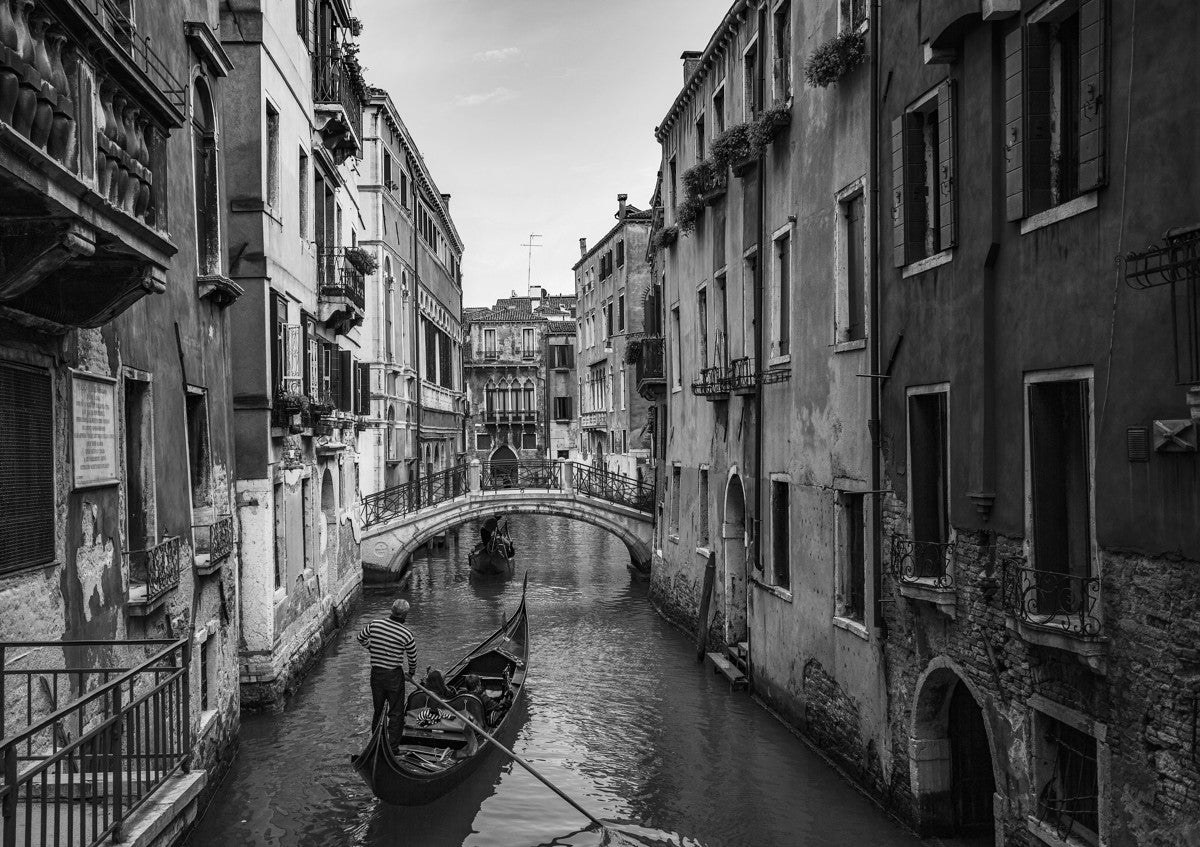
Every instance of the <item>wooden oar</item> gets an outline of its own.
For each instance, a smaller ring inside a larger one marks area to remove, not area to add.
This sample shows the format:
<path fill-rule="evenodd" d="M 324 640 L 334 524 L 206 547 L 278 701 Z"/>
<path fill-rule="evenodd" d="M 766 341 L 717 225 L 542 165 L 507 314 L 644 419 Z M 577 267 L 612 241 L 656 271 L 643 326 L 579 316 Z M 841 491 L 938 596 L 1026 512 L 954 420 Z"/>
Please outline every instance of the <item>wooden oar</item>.
<path fill-rule="evenodd" d="M 500 743 L 497 739 L 477 725 L 466 715 L 455 709 L 434 693 L 415 680 L 410 678 L 414 685 L 440 705 L 452 713 L 523 767 L 531 774 L 572 806 L 596 825 L 605 828 L 603 823 L 541 774 L 530 764 L 514 752 Z"/>

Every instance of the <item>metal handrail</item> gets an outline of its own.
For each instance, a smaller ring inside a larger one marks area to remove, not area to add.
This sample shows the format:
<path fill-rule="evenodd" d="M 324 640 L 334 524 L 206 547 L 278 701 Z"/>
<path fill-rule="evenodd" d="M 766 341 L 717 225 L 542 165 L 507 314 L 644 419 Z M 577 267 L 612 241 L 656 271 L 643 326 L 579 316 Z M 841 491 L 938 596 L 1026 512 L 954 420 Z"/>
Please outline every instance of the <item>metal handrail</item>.
<path fill-rule="evenodd" d="M 178 536 L 171 536 L 163 539 L 157 544 L 141 550 L 125 550 L 128 566 L 129 583 L 146 585 L 146 597 L 139 602 L 148 604 L 162 596 L 168 591 L 178 586 L 180 578 L 179 555 L 183 540 Z"/>
<path fill-rule="evenodd" d="M 363 526 L 367 527 L 410 514 L 424 508 L 435 505 L 468 493 L 467 465 L 459 464 L 448 469 L 362 497 Z"/>
<path fill-rule="evenodd" d="M 556 460 L 521 460 L 517 462 L 506 462 L 486 461 L 481 463 L 482 470 L 481 485 L 484 490 L 522 489 L 557 489 L 561 488 L 560 462 Z"/>
<path fill-rule="evenodd" d="M 234 545 L 234 528 L 232 515 L 222 515 L 205 524 L 193 525 L 193 529 L 196 541 L 197 553 L 208 554 L 210 564 L 215 564 L 225 559 L 232 553 Z"/>
<path fill-rule="evenodd" d="M 1040 628 L 1062 631 L 1086 637 L 1098 637 L 1103 631 L 1100 600 L 1101 594 L 1100 576 L 1049 571 L 1027 566 L 1022 559 L 1006 558 L 1001 563 L 1005 605 L 1009 612 L 1026 623 Z"/>
<path fill-rule="evenodd" d="M 576 492 L 599 499 L 647 512 L 652 512 L 654 497 L 654 486 L 652 482 L 642 481 L 598 467 L 577 464 L 575 468 L 574 485 Z"/>

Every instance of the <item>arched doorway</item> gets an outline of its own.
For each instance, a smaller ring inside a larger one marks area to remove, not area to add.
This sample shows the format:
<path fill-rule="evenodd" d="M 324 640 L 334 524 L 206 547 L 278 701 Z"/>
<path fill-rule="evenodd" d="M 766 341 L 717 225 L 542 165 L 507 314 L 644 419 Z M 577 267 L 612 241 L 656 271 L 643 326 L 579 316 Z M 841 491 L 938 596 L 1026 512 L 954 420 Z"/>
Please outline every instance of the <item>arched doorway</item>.
<path fill-rule="evenodd" d="M 724 520 L 722 526 L 723 552 L 722 581 L 725 603 L 724 611 L 726 644 L 735 644 L 747 639 L 747 596 L 745 509 L 744 490 L 739 476 L 735 473 L 728 481 L 724 501 Z"/>
<path fill-rule="evenodd" d="M 940 835 L 977 838 L 980 845 L 994 843 L 994 825 L 993 806 L 996 786 L 991 744 L 983 712 L 970 687 L 947 659 L 936 660 L 919 681 L 910 751 L 910 767 L 921 830 Z"/>
<path fill-rule="evenodd" d="M 322 476 L 321 493 L 321 511 L 326 529 L 326 536 L 324 549 L 329 550 L 335 542 L 337 525 L 336 516 L 336 494 L 331 470 L 327 467 Z"/>
<path fill-rule="evenodd" d="M 507 445 L 500 445 L 491 455 L 489 459 L 487 477 L 484 482 L 492 487 L 500 488 L 515 487 L 517 480 L 517 472 L 518 458 L 515 452 Z"/>

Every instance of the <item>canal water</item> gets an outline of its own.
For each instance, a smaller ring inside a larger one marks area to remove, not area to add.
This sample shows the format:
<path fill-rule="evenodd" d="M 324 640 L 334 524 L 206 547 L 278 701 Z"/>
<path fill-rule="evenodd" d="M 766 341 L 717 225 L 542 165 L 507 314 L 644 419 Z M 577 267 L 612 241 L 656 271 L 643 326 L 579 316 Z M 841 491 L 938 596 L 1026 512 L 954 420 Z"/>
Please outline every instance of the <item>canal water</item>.
<path fill-rule="evenodd" d="M 527 571 L 531 650 L 527 702 L 513 749 L 598 817 L 622 823 L 619 843 L 755 847 L 769 845 L 909 847 L 920 843 L 888 820 L 743 692 L 731 692 L 724 679 L 694 660 L 693 646 L 653 612 L 645 584 L 631 578 L 624 544 L 598 528 L 554 517 L 522 516 L 509 521 L 517 552 L 517 577 L 506 583 L 481 584 L 468 578 L 466 555 L 478 528 L 464 525 L 445 548 L 418 556 L 405 597 L 412 603 L 409 623 L 418 639 L 418 668 L 446 667 L 500 625 L 519 600 L 522 572 Z M 466 783 L 432 805 L 408 808 L 388 807 L 374 798 L 350 766 L 349 756 L 364 744 L 370 717 L 368 664 L 354 636 L 367 621 L 385 615 L 393 594 L 368 591 L 362 607 L 282 711 L 244 719 L 239 756 L 192 838 L 193 847 L 236 845 L 413 845 L 419 847 L 450 845 L 596 845 L 607 842 L 578 813 L 521 769 L 494 753 Z"/>

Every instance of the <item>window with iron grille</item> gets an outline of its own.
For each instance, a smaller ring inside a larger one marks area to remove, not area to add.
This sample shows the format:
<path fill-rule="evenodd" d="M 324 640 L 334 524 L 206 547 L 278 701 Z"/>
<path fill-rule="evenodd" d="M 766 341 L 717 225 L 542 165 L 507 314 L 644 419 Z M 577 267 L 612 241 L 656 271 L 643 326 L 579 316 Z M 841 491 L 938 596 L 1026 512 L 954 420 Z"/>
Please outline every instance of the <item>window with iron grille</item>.
<path fill-rule="evenodd" d="M 0 464 L 0 573 L 24 567 L 52 562 L 55 557 L 55 538 L 52 385 L 49 370 L 0 363 L 0 456 L 5 457 Z"/>
<path fill-rule="evenodd" d="M 1037 783 L 1037 817 L 1062 837 L 1093 845 L 1099 844 L 1099 786 L 1096 738 L 1079 728 L 1040 712 L 1035 712 L 1036 728 L 1035 739 L 1036 751 L 1035 764 Z"/>

